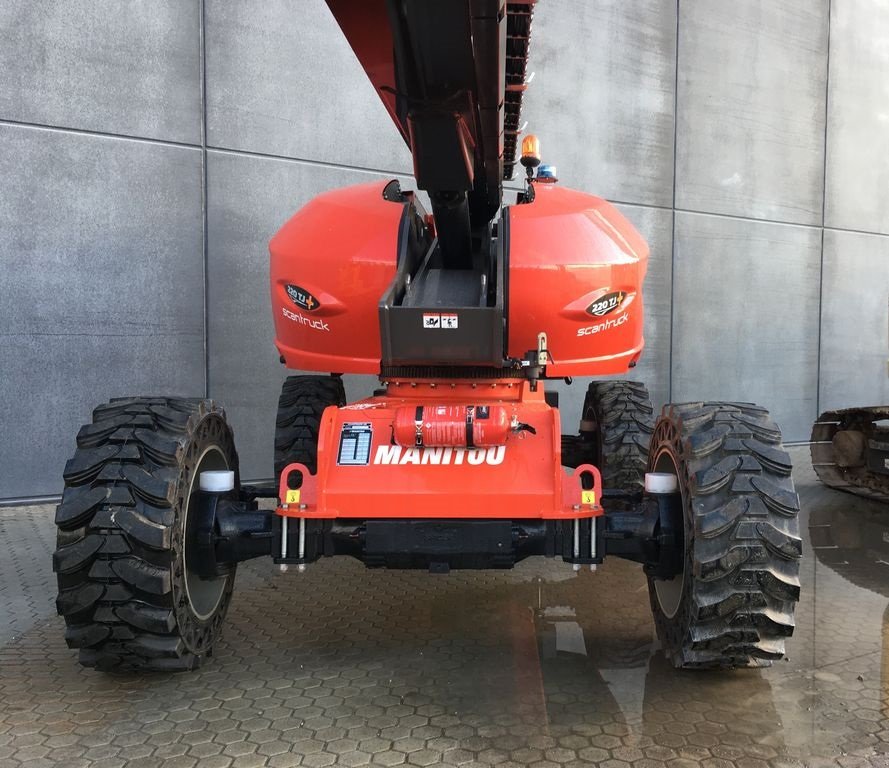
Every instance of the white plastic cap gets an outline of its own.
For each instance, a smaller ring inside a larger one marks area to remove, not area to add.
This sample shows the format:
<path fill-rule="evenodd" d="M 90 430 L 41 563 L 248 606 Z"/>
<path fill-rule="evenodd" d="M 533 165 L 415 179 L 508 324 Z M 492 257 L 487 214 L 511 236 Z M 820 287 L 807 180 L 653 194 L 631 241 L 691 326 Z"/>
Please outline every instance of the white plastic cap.
<path fill-rule="evenodd" d="M 233 490 L 234 486 L 234 472 L 230 470 L 213 470 L 200 472 L 199 486 L 201 491 L 217 493 L 223 493 Z"/>
<path fill-rule="evenodd" d="M 644 486 L 646 492 L 653 494 L 662 494 L 675 493 L 678 489 L 678 480 L 675 474 L 668 473 L 646 473 Z"/>

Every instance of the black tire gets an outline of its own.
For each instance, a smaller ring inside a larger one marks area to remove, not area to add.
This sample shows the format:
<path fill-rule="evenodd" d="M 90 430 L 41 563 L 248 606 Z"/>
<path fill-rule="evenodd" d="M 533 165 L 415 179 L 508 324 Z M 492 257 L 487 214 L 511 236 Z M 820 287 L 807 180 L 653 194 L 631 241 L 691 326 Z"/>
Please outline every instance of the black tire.
<path fill-rule="evenodd" d="M 785 640 L 794 630 L 793 610 L 799 599 L 799 567 L 802 550 L 798 519 L 799 501 L 791 478 L 792 463 L 781 444 L 781 433 L 765 409 L 747 403 L 694 403 L 666 406 L 652 437 L 649 465 L 652 471 L 676 473 L 683 498 L 684 566 L 682 574 L 669 581 L 649 578 L 649 593 L 658 635 L 666 655 L 676 667 L 725 668 L 768 665 L 784 656 Z"/>
<path fill-rule="evenodd" d="M 200 579 L 185 567 L 185 537 L 190 495 L 197 489 L 197 473 L 205 469 L 232 469 L 238 482 L 238 460 L 231 431 L 221 407 L 210 400 L 162 398 L 119 398 L 94 410 L 92 422 L 78 431 L 76 452 L 64 469 L 65 491 L 56 511 L 57 545 L 53 560 L 59 588 L 57 611 L 65 618 L 67 645 L 78 650 L 81 665 L 106 669 L 146 669 L 170 671 L 193 669 L 211 654 L 228 607 L 235 576 L 234 571 L 212 582 Z"/>
<path fill-rule="evenodd" d="M 327 406 L 343 406 L 346 402 L 344 387 L 341 377 L 321 376 L 291 376 L 283 382 L 277 413 L 274 449 L 274 468 L 276 479 L 289 463 L 298 462 L 305 464 L 312 473 L 317 472 L 317 446 L 321 417 Z"/>
<path fill-rule="evenodd" d="M 616 489 L 631 490 L 642 487 L 647 466 L 650 441 L 654 426 L 654 414 L 648 390 L 644 384 L 630 381 L 594 381 L 589 386 L 585 397 L 580 431 L 582 437 L 587 433 L 592 443 L 591 462 L 600 469 L 604 490 Z"/>

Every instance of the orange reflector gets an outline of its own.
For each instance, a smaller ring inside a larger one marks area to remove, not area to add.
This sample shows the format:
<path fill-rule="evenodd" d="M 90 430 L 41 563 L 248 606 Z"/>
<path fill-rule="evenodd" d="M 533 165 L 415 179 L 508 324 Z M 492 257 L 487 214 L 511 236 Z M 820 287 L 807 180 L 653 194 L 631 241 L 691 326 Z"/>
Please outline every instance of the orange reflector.
<path fill-rule="evenodd" d="M 536 135 L 530 134 L 523 138 L 521 148 L 521 163 L 527 167 L 536 167 L 540 162 L 540 151 L 539 140 Z"/>

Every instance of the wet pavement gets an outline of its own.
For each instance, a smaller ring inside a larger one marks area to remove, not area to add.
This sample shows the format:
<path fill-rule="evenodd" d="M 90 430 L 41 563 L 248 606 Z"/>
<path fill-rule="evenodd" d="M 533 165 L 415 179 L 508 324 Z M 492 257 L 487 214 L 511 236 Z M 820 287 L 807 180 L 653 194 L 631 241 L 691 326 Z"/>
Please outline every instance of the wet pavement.
<path fill-rule="evenodd" d="M 369 571 L 348 559 L 327 560 L 302 573 L 281 574 L 268 562 L 240 568 L 224 637 L 211 662 L 196 672 L 177 675 L 113 676 L 79 667 L 64 643 L 62 621 L 54 613 L 55 586 L 50 564 L 54 533 L 51 506 L 0 509 L 0 533 L 7 553 L 0 562 L 0 766 L 93 766 L 243 768 L 258 766 L 521 766 L 598 765 L 607 768 L 765 768 L 769 766 L 889 766 L 889 508 L 819 487 L 808 462 L 808 449 L 793 449 L 806 544 L 801 576 L 803 594 L 786 660 L 769 669 L 726 672 L 677 672 L 666 666 L 656 647 L 643 574 L 637 566 L 613 559 L 593 572 L 535 558 L 508 572 L 457 572 L 443 577 L 420 572 Z"/>

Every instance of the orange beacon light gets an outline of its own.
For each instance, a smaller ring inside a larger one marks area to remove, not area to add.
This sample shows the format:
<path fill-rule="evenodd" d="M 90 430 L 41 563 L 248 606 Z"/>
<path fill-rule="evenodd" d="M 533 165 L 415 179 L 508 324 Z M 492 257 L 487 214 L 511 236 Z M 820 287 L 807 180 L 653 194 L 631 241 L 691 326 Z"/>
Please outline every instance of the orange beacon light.
<path fill-rule="evenodd" d="M 541 161 L 539 140 L 537 135 L 529 134 L 522 140 L 521 149 L 521 163 L 527 170 L 530 176 L 532 169 L 537 167 Z"/>

